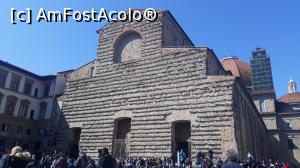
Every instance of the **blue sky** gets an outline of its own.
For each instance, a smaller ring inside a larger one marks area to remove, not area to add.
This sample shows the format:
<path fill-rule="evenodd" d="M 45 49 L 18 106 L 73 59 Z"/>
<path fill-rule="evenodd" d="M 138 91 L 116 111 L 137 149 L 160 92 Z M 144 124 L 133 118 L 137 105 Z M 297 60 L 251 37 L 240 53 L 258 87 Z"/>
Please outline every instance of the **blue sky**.
<path fill-rule="evenodd" d="M 41 7 L 47 10 L 61 10 L 67 7 L 80 11 L 89 10 L 93 8 L 99 9 L 104 8 L 108 10 L 126 10 L 129 8 L 146 8 L 151 7 L 157 9 L 169 9 L 196 46 L 206 46 L 214 50 L 218 57 L 222 58 L 229 55 L 235 55 L 248 63 L 252 50 L 259 45 L 266 48 L 271 57 L 274 82 L 277 93 L 277 97 L 279 97 L 287 92 L 287 83 L 290 76 L 300 84 L 300 18 L 300 1 L 264 0 L 266 1 L 256 0 L 247 1 L 235 0 L 159 0 L 112 0 L 102 1 L 88 0 L 84 1 L 58 0 L 28 0 L 24 1 L 12 0 L 1 0 L 0 5 L 0 59 L 11 63 L 41 75 L 55 74 L 57 72 L 76 68 L 92 60 L 96 57 L 96 50 L 98 37 L 96 31 L 107 23 L 77 23 L 73 22 L 65 23 L 38 23 L 34 22 L 32 25 L 22 24 L 14 25 L 10 23 L 10 12 L 11 8 L 15 8 L 19 10 L 25 10 L 25 8 L 31 8 L 35 15 Z"/>

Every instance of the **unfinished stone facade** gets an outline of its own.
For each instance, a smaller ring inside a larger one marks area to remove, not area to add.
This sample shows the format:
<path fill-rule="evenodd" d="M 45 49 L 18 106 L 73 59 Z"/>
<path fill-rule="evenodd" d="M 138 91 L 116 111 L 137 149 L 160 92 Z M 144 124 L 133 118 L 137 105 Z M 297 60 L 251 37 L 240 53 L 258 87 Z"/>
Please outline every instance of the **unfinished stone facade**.
<path fill-rule="evenodd" d="M 99 37 L 98 54 L 95 63 L 95 75 L 88 78 L 69 80 L 64 96 L 63 115 L 63 120 L 57 142 L 58 148 L 63 149 L 70 148 L 70 142 L 74 136 L 74 129 L 80 130 L 79 148 L 93 157 L 97 157 L 97 149 L 104 147 L 108 147 L 114 155 L 119 156 L 118 151 L 130 157 L 169 157 L 182 147 L 188 154 L 194 157 L 199 150 L 206 152 L 211 148 L 216 155 L 225 159 L 226 149 L 235 148 L 239 153 L 240 158 L 244 158 L 249 150 L 259 159 L 270 157 L 271 150 L 266 128 L 244 86 L 234 76 L 228 76 L 217 58 L 211 49 L 194 47 L 193 44 L 168 11 L 158 11 L 159 16 L 157 21 L 153 22 L 144 21 L 140 22 L 125 22 L 110 23 L 99 30 Z M 132 34 L 139 39 L 128 37 Z M 118 48 L 118 44 L 123 44 Z"/>
<path fill-rule="evenodd" d="M 66 78 L 69 80 L 77 80 L 87 78 L 93 77 L 95 74 L 95 60 L 92 61 L 74 70 L 71 70 L 71 72 L 67 72 Z"/>

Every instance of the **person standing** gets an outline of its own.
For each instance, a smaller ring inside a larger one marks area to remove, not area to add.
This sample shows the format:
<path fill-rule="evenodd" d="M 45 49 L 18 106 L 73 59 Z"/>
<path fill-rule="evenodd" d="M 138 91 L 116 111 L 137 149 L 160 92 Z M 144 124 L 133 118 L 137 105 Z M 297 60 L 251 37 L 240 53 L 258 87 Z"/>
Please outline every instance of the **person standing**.
<path fill-rule="evenodd" d="M 289 164 L 286 162 L 284 164 L 284 168 L 290 168 Z"/>
<path fill-rule="evenodd" d="M 103 154 L 102 149 L 99 149 L 98 152 L 98 158 L 97 165 L 99 168 L 102 161 L 102 152 Z"/>
<path fill-rule="evenodd" d="M 26 167 L 29 162 L 31 158 L 31 154 L 28 152 L 19 152 L 21 153 L 16 153 L 16 154 L 12 156 L 8 164 L 8 167 L 11 168 L 26 168 Z"/>
<path fill-rule="evenodd" d="M 88 159 L 86 155 L 82 150 L 79 155 L 79 159 L 78 157 L 75 167 L 78 168 L 86 168 L 88 164 Z"/>
<path fill-rule="evenodd" d="M 36 159 L 36 156 L 33 154 L 31 157 L 31 159 L 27 165 L 26 168 L 39 168 L 39 165 Z"/>
<path fill-rule="evenodd" d="M 209 148 L 208 153 L 208 157 L 211 162 L 213 159 L 213 155 L 214 153 L 211 148 L 210 150 Z"/>
<path fill-rule="evenodd" d="M 68 167 L 67 158 L 66 160 L 66 155 L 64 153 L 60 153 L 58 158 L 53 161 L 53 168 L 66 168 Z"/>
<path fill-rule="evenodd" d="M 236 151 L 237 150 L 231 149 L 230 148 L 227 152 L 227 163 L 223 164 L 222 167 L 223 168 L 242 168 L 242 167 L 238 162 L 238 155 Z"/>
<path fill-rule="evenodd" d="M 180 167 L 184 167 L 186 157 L 187 157 L 184 151 L 183 150 L 182 148 L 181 151 L 180 150 L 179 155 Z"/>
<path fill-rule="evenodd" d="M 101 168 L 114 168 L 116 165 L 116 161 L 109 153 L 107 148 L 103 148 L 102 151 L 102 157 L 100 165 Z"/>
<path fill-rule="evenodd" d="M 72 159 L 69 159 L 68 164 L 68 168 L 75 168 L 74 161 L 73 157 Z"/>
<path fill-rule="evenodd" d="M 0 164 L 0 168 L 4 168 L 8 167 L 8 163 L 11 158 L 12 157 L 8 154 L 3 154 L 2 158 L 1 156 Z"/>
<path fill-rule="evenodd" d="M 10 154 L 4 154 L 2 157 L 0 161 L 0 168 L 6 168 L 10 166 L 9 164 L 12 164 L 12 159 L 16 157 L 14 156 L 18 153 L 22 152 L 24 150 L 21 147 L 17 146 L 16 146 L 11 150 Z"/>
<path fill-rule="evenodd" d="M 199 151 L 196 156 L 196 164 L 198 167 L 202 167 L 204 156 L 204 154 L 200 151 Z"/>

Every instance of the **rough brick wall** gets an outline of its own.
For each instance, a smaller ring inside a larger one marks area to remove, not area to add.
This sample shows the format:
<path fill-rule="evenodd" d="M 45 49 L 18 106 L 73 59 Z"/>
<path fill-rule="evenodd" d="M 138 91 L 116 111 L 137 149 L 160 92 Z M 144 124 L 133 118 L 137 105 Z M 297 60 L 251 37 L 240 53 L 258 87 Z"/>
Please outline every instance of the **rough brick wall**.
<path fill-rule="evenodd" d="M 82 129 L 80 144 L 81 149 L 95 155 L 96 149 L 100 147 L 106 146 L 111 148 L 112 144 L 113 128 L 113 117 L 115 113 L 122 111 L 128 111 L 132 112 L 132 121 L 130 143 L 130 156 L 170 156 L 171 152 L 171 123 L 164 119 L 174 111 L 188 111 L 196 116 L 195 122 L 192 122 L 192 153 L 195 154 L 199 150 L 206 151 L 211 148 L 218 154 L 222 154 L 222 141 L 229 143 L 235 146 L 232 121 L 231 99 L 233 80 L 223 79 L 206 79 L 206 50 L 194 49 L 190 49 L 190 51 L 175 53 L 169 55 L 153 56 L 122 64 L 116 65 L 108 65 L 98 69 L 101 70 L 95 78 L 86 79 L 74 81 L 70 81 L 66 90 L 64 97 L 65 101 L 63 111 L 65 119 L 69 123 L 81 123 Z M 222 138 L 222 133 L 225 134 Z"/>
<path fill-rule="evenodd" d="M 277 128 L 277 123 L 276 114 L 275 116 L 265 117 L 263 117 L 264 122 L 267 128 L 267 129 L 272 130 L 278 129 Z"/>
<path fill-rule="evenodd" d="M 228 147 L 237 149 L 240 141 L 237 137 L 238 131 L 235 116 L 239 112 L 234 105 L 235 78 L 227 76 L 208 76 L 208 69 L 212 70 L 211 75 L 224 74 L 221 64 L 216 62 L 212 65 L 221 67 L 208 67 L 207 63 L 213 54 L 211 50 L 204 48 L 188 48 L 166 49 L 162 46 L 163 35 L 162 30 L 162 12 L 157 22 L 121 23 L 112 23 L 99 30 L 100 34 L 96 67 L 96 73 L 94 77 L 69 81 L 64 96 L 63 116 L 64 120 L 58 141 L 58 146 L 67 147 L 68 127 L 81 127 L 80 149 L 95 157 L 98 148 L 105 147 L 112 149 L 112 143 L 114 128 L 114 118 L 124 115 L 131 117 L 130 148 L 130 156 L 139 156 L 143 157 L 156 156 L 164 156 L 169 157 L 171 153 L 172 133 L 172 122 L 181 118 L 191 121 L 191 152 L 194 157 L 199 150 L 206 152 L 212 148 L 216 155 L 225 159 L 225 154 Z M 130 30 L 138 32 L 142 36 L 141 58 L 113 64 L 114 44 L 120 34 Z M 215 70 L 221 69 L 218 73 Z M 249 113 L 254 112 L 249 109 Z M 246 132 L 247 137 L 249 132 Z"/>
<path fill-rule="evenodd" d="M 92 71 L 93 67 L 95 67 L 95 61 L 92 61 L 87 64 L 73 71 L 72 73 L 68 74 L 67 79 L 70 80 L 78 80 L 84 78 L 89 78 L 91 77 L 93 72 Z"/>
<path fill-rule="evenodd" d="M 273 157 L 272 155 L 273 151 L 272 140 L 267 131 L 267 128 L 259 113 L 256 108 L 254 103 L 251 98 L 246 89 L 242 84 L 242 81 L 238 81 L 235 86 L 233 101 L 235 125 L 235 131 L 239 154 L 242 158 L 246 158 L 248 151 L 256 157 L 256 158 L 261 160 L 266 158 Z"/>

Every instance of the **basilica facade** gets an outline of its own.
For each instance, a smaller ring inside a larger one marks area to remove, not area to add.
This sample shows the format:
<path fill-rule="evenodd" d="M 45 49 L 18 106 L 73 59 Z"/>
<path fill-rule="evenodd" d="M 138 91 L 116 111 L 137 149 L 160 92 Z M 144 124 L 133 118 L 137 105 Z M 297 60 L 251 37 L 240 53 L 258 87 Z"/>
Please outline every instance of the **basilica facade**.
<path fill-rule="evenodd" d="M 244 159 L 249 151 L 259 159 L 273 157 L 273 145 L 276 145 L 276 139 L 269 135 L 266 126 L 242 80 L 225 70 L 212 49 L 205 47 L 196 47 L 183 30 L 169 11 L 158 11 L 158 19 L 154 22 L 145 21 L 137 22 L 112 22 L 98 30 L 99 37 L 98 50 L 96 59 L 88 64 L 72 72 L 68 81 L 63 98 L 62 120 L 57 138 L 57 149 L 72 151 L 84 150 L 92 157 L 97 158 L 97 150 L 104 147 L 108 147 L 113 155 L 118 158 L 137 157 L 167 157 L 174 156 L 178 150 L 183 149 L 189 157 L 194 157 L 198 151 L 206 152 L 211 148 L 216 156 L 225 159 L 227 149 L 235 149 L 239 154 L 240 159 Z"/>

